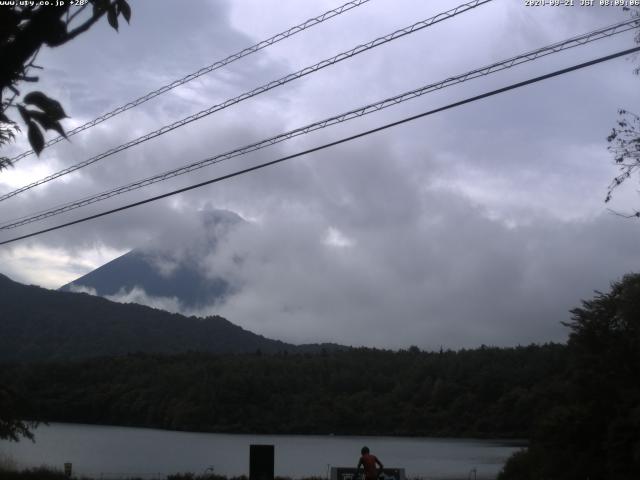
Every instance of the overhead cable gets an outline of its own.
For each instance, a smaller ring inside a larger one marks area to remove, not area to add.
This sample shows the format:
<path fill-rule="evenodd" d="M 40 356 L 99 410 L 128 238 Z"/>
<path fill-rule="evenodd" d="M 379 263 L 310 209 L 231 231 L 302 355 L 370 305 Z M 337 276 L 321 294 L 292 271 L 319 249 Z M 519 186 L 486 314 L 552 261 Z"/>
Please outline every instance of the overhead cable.
<path fill-rule="evenodd" d="M 1 196 L 0 201 L 3 201 L 30 189 L 85 167 L 110 156 L 169 132 L 231 106 L 307 75 L 315 72 L 402 37 L 406 36 L 470 10 L 494 0 L 474 0 L 447 11 L 439 14 L 361 45 L 285 76 L 194 114 L 130 141 L 110 149 L 104 152 L 22 187 Z"/>
<path fill-rule="evenodd" d="M 66 132 L 67 138 L 101 123 L 117 115 L 144 103 L 175 88 L 256 52 L 330 19 L 364 4 L 371 0 L 353 0 L 315 17 L 309 19 L 302 23 L 292 27 L 287 30 L 255 44 L 201 69 L 163 86 L 136 99 L 71 130 Z M 10 159 L 12 164 L 34 153 L 34 150 L 28 150 Z M 60 142 L 64 137 L 60 136 L 45 142 L 45 148 Z"/>
<path fill-rule="evenodd" d="M 596 59 L 517 83 L 460 101 L 375 128 L 316 147 L 225 175 L 159 195 L 113 209 L 79 219 L 0 242 L 3 245 L 88 221 L 172 196 L 235 177 L 305 155 L 326 149 L 344 143 L 434 114 L 512 90 L 597 64 L 640 51 L 640 47 L 635 47 Z"/>
<path fill-rule="evenodd" d="M 15 219 L 6 221 L 0 225 L 0 230 L 6 230 L 18 227 L 125 193 L 203 168 L 236 157 L 330 126 L 357 118 L 450 86 L 493 73 L 558 52 L 614 35 L 640 25 L 640 20 L 636 19 L 594 31 L 559 42 L 455 76 L 364 106 L 289 131 L 221 154 L 216 155 L 119 187 Z"/>

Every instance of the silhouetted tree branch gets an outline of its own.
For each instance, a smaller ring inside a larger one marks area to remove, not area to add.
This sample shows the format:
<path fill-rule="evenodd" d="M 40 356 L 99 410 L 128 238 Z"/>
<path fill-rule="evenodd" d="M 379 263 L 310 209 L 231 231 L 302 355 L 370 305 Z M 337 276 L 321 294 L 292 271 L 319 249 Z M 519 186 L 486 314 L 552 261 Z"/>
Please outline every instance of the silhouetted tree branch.
<path fill-rule="evenodd" d="M 0 13 L 0 146 L 14 139 L 16 132 L 20 131 L 18 123 L 7 115 L 8 108 L 15 107 L 26 129 L 30 145 L 38 155 L 44 147 L 44 131 L 53 130 L 64 136 L 65 134 L 60 122 L 66 115 L 60 103 L 41 92 L 31 92 L 25 95 L 18 104 L 13 104 L 21 94 L 18 85 L 22 82 L 38 82 L 38 76 L 28 75 L 29 69 L 42 69 L 33 62 L 42 46 L 57 47 L 67 43 L 88 30 L 105 15 L 112 28 L 118 30 L 118 17 L 122 16 L 128 23 L 131 16 L 131 10 L 126 0 L 89 0 L 84 6 L 73 7 L 68 4 L 57 6 L 5 6 Z M 0 157 L 0 170 L 10 166 L 10 160 L 5 157 Z M 91 14 L 83 18 L 88 5 L 92 6 Z M 12 92 L 12 96 L 5 99 L 7 92 Z M 70 9 L 76 10 L 70 15 Z"/>
<path fill-rule="evenodd" d="M 608 187 L 605 202 L 609 202 L 612 198 L 614 191 L 635 173 L 640 169 L 640 117 L 636 114 L 620 108 L 618 120 L 607 140 L 610 144 L 608 149 L 614 156 L 615 163 L 617 164 L 621 173 L 614 178 Z M 613 211 L 616 215 L 628 218 L 640 218 L 640 210 L 635 210 L 633 213 L 625 214 Z M 632 9 L 626 6 L 623 10 L 631 12 L 631 17 L 640 18 L 640 8 Z M 635 41 L 640 44 L 640 29 L 635 36 Z M 634 68 L 634 74 L 640 75 L 640 67 Z"/>
<path fill-rule="evenodd" d="M 32 91 L 20 98 L 21 93 L 18 87 L 22 82 L 37 82 L 39 78 L 28 73 L 31 69 L 43 69 L 34 63 L 39 51 L 43 46 L 58 47 L 72 40 L 89 29 L 101 18 L 106 15 L 110 26 L 117 31 L 119 15 L 129 22 L 131 15 L 131 10 L 126 0 L 88 0 L 84 7 L 71 7 L 67 1 L 65 5 L 51 6 L 35 6 L 17 5 L 0 7 L 0 146 L 12 141 L 21 130 L 16 120 L 8 116 L 9 108 L 15 108 L 26 128 L 29 144 L 38 155 L 44 147 L 44 132 L 50 129 L 65 137 L 65 132 L 60 122 L 67 116 L 60 103 L 39 91 Z M 33 439 L 31 430 L 36 424 L 22 420 L 20 407 L 22 403 L 13 391 L 0 384 L 0 439 L 17 440 L 22 437 Z M 92 13 L 75 27 L 71 24 L 79 22 L 88 5 L 92 6 Z M 0 157 L 0 171 L 10 166 L 12 162 L 6 157 Z M 69 15 L 72 8 L 74 13 Z"/>
<path fill-rule="evenodd" d="M 19 441 L 21 436 L 33 441 L 34 437 L 31 429 L 37 426 L 38 422 L 26 421 L 21 419 L 24 412 L 24 407 L 25 402 L 15 391 L 0 384 L 0 440 Z"/>

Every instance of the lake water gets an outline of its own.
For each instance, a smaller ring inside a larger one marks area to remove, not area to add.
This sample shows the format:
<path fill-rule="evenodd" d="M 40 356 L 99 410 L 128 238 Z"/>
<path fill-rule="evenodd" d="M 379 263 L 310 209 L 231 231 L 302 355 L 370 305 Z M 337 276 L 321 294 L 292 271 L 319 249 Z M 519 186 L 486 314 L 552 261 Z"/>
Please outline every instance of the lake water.
<path fill-rule="evenodd" d="M 495 477 L 510 454 L 521 448 L 522 443 L 482 440 L 390 437 L 258 435 L 188 433 L 149 429 L 53 423 L 36 429 L 36 444 L 24 440 L 18 443 L 0 441 L 0 455 L 16 461 L 22 468 L 49 465 L 62 469 L 64 462 L 72 462 L 74 475 L 85 475 L 97 478 L 121 478 L 134 475 L 146 478 L 164 478 L 168 473 L 185 472 L 202 473 L 211 466 L 216 473 L 232 476 L 248 474 L 249 444 L 275 444 L 275 475 L 297 478 L 312 476 L 328 477 L 328 467 L 355 467 L 362 446 L 367 445 L 387 467 L 405 467 L 407 478 L 421 477 L 425 479 L 463 479 L 474 478 L 474 468 L 478 479 L 490 479 Z"/>

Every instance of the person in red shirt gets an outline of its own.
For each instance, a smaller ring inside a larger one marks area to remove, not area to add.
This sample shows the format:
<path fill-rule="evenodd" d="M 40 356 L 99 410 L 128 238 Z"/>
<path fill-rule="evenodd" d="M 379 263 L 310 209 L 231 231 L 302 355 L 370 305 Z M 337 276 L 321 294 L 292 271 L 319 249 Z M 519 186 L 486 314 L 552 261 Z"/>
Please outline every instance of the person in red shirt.
<path fill-rule="evenodd" d="M 364 446 L 361 450 L 362 455 L 359 460 L 356 470 L 356 478 L 358 477 L 361 464 L 363 466 L 366 480 L 377 480 L 378 476 L 381 472 L 384 467 L 378 458 L 374 455 L 370 454 L 370 451 L 368 447 Z M 379 465 L 379 471 L 376 464 Z"/>

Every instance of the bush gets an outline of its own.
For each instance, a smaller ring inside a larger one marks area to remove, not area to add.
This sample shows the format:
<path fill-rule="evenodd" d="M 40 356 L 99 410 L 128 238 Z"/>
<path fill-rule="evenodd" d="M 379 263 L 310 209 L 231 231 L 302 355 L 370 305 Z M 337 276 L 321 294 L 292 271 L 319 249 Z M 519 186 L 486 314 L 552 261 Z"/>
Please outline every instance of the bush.
<path fill-rule="evenodd" d="M 47 467 L 39 467 L 37 468 L 22 470 L 0 468 L 0 477 L 3 480 L 68 480 L 68 477 L 62 472 L 57 470 L 53 470 Z"/>
<path fill-rule="evenodd" d="M 510 457 L 498 476 L 496 480 L 533 480 L 534 478 L 535 464 L 532 453 L 525 449 L 523 449 L 515 453 Z"/>

